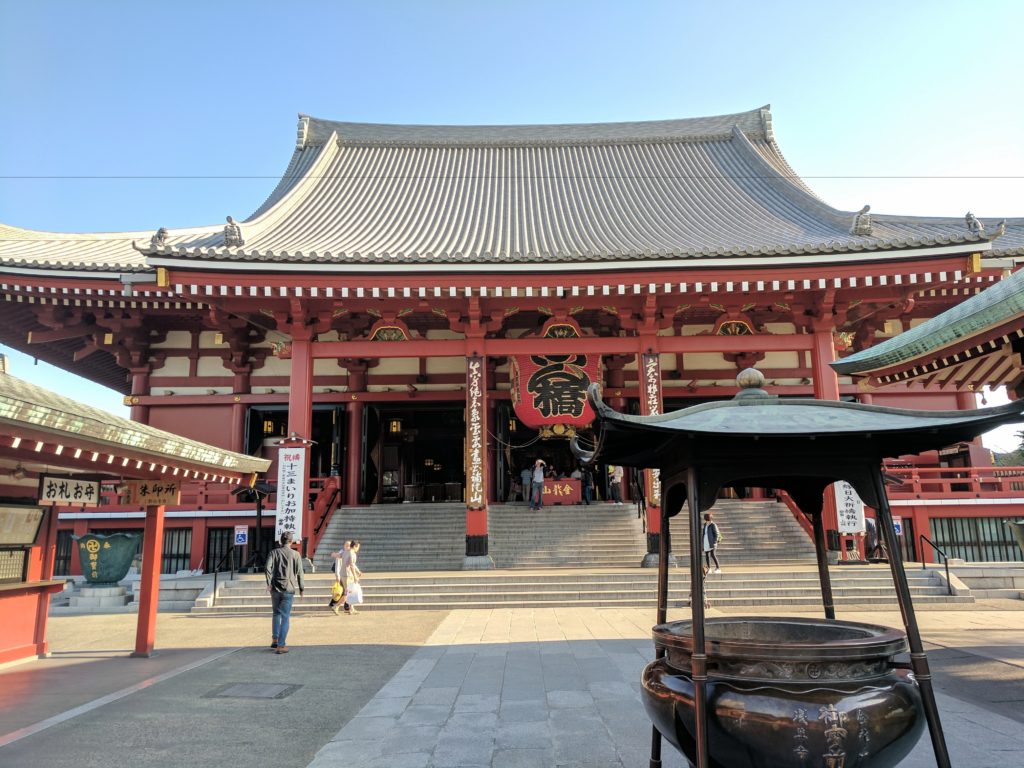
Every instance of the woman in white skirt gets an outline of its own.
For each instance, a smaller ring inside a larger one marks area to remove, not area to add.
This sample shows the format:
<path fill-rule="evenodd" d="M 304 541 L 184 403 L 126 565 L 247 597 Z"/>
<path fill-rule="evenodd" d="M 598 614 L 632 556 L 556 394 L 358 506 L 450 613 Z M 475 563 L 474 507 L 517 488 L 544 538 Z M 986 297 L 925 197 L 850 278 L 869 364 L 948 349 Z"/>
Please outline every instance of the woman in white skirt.
<path fill-rule="evenodd" d="M 354 606 L 363 603 L 363 595 L 361 586 L 359 582 L 362 573 L 357 564 L 360 545 L 359 540 L 352 540 L 347 556 L 344 560 L 345 566 L 346 600 L 344 607 L 346 613 L 354 614 L 358 612 Z"/>

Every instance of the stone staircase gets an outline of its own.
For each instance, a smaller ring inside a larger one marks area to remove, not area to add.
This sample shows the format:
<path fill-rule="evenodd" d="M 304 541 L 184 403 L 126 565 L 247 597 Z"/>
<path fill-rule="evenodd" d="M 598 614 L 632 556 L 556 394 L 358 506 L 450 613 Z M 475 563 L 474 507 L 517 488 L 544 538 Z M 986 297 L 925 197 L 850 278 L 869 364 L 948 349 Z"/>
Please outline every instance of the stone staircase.
<path fill-rule="evenodd" d="M 466 515 L 462 504 L 401 505 L 337 509 L 314 557 L 318 572 L 307 576 L 306 596 L 295 603 L 297 612 L 325 611 L 333 581 L 330 552 L 337 551 L 346 537 L 362 541 L 359 564 L 366 574 L 362 581 L 368 610 L 588 606 L 655 607 L 656 569 L 638 567 L 646 551 L 646 537 L 633 505 L 550 506 L 534 512 L 524 505 L 498 505 L 489 509 L 490 552 L 497 569 L 488 571 L 462 571 Z M 712 606 L 822 606 L 813 545 L 786 507 L 773 501 L 721 500 L 713 510 L 724 539 L 718 550 L 724 573 L 709 575 L 707 590 Z M 832 567 L 833 592 L 838 606 L 895 606 L 896 599 L 888 566 Z M 265 613 L 270 610 L 262 576 L 243 576 L 223 584 L 210 606 L 199 600 L 192 612 Z M 670 607 L 689 605 L 688 525 L 685 510 L 669 523 L 678 566 L 670 571 Z M 915 606 L 974 602 L 969 593 L 950 597 L 938 571 L 907 569 Z"/>
<path fill-rule="evenodd" d="M 549 506 L 534 512 L 524 505 L 496 505 L 489 509 L 489 552 L 497 568 L 610 568 L 638 566 L 646 553 L 646 538 L 634 505 L 596 504 L 569 506 Z M 313 559 L 319 572 L 331 568 L 331 552 L 338 551 L 344 538 L 361 540 L 360 567 L 367 572 L 461 570 L 465 546 L 465 513 L 462 504 L 404 504 L 336 509 Z M 717 551 L 722 564 L 814 562 L 813 544 L 785 506 L 773 501 L 722 500 L 712 509 L 724 538 Z M 673 549 L 680 564 L 688 563 L 688 523 L 684 511 L 670 522 Z"/>
<path fill-rule="evenodd" d="M 360 610 L 429 610 L 557 607 L 572 606 L 615 607 L 646 607 L 655 610 L 656 569 L 552 569 L 540 571 L 512 570 L 386 574 L 367 573 L 362 581 L 366 602 Z M 723 574 L 711 574 L 706 587 L 712 607 L 772 606 L 820 608 L 821 600 L 816 571 L 806 566 L 761 566 L 744 570 L 725 568 Z M 896 606 L 895 592 L 887 565 L 831 568 L 833 591 L 837 606 Z M 194 613 L 269 613 L 270 605 L 262 576 L 244 576 L 223 585 L 214 606 L 193 608 Z M 971 595 L 947 596 L 945 584 L 937 571 L 908 569 L 907 573 L 915 606 L 925 608 L 975 602 Z M 333 578 L 328 574 L 308 575 L 305 596 L 294 603 L 296 612 L 326 612 Z M 689 577 L 684 568 L 670 571 L 669 607 L 682 607 L 689 604 Z"/>

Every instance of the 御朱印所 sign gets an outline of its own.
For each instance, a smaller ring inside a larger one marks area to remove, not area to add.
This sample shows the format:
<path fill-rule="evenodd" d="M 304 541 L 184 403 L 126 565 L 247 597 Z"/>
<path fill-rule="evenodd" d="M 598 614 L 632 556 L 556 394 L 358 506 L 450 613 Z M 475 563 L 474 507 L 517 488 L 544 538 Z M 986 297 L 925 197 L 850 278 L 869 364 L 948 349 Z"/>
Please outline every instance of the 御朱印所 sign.
<path fill-rule="evenodd" d="M 134 505 L 156 506 L 163 505 L 174 505 L 179 503 L 180 497 L 180 484 L 176 481 L 165 481 L 138 480 L 125 482 L 125 499 L 124 503 Z"/>

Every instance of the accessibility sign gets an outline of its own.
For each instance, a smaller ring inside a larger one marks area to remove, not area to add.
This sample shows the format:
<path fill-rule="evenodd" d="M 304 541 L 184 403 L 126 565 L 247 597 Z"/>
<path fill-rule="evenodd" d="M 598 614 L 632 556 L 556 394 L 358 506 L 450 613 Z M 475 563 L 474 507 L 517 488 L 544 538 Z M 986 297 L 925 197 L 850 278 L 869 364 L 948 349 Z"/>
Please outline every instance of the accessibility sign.
<path fill-rule="evenodd" d="M 236 525 L 234 528 L 234 545 L 239 546 L 246 545 L 248 537 L 248 525 Z"/>

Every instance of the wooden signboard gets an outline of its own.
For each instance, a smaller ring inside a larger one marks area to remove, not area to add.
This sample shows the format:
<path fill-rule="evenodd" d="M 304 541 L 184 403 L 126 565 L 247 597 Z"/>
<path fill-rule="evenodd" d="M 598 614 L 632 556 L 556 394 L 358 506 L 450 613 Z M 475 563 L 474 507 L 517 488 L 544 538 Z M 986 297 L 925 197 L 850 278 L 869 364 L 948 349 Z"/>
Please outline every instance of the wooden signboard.
<path fill-rule="evenodd" d="M 149 480 L 135 480 L 125 482 L 125 504 L 147 506 L 176 505 L 180 500 L 180 485 L 179 481 Z"/>
<path fill-rule="evenodd" d="M 75 477 L 43 475 L 40 478 L 39 493 L 39 503 L 44 504 L 66 506 L 94 506 L 99 503 L 100 491 L 100 481 L 76 479 Z"/>

